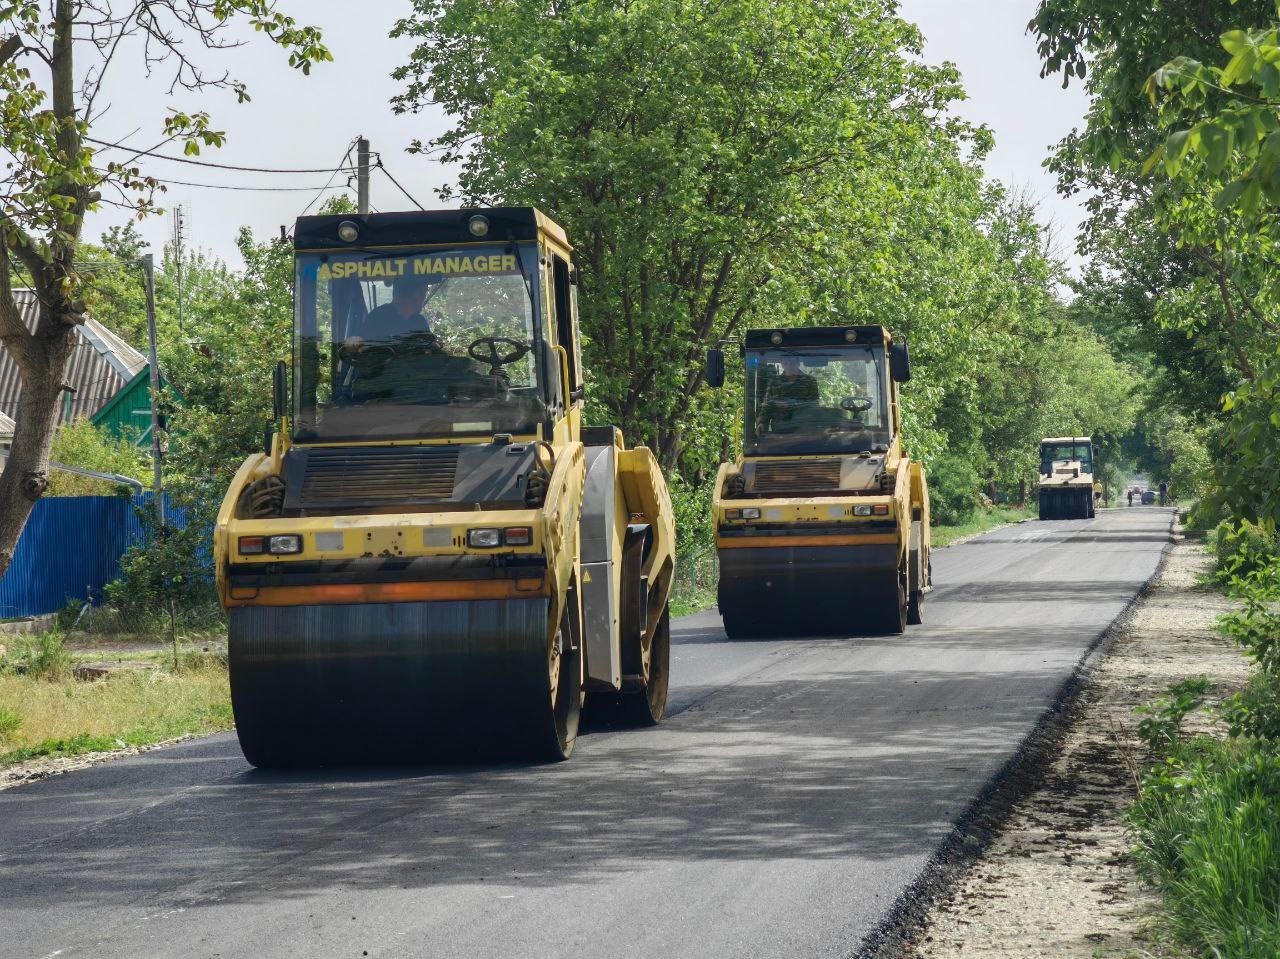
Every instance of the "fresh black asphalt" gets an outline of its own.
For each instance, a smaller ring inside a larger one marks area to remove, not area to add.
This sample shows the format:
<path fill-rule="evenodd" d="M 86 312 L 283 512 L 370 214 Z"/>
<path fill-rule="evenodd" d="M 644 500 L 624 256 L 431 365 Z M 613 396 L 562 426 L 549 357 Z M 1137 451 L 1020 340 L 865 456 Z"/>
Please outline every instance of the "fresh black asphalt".
<path fill-rule="evenodd" d="M 653 730 L 586 734 L 567 764 L 289 774 L 257 773 L 241 758 L 234 735 L 218 735 L 0 792 L 0 957 L 255 957 L 645 957 L 849 957 L 913 882 L 981 792 L 1053 706 L 1092 646 L 1156 571 L 1171 529 L 1171 511 L 1148 508 L 1101 511 L 1093 521 L 1026 522 L 934 554 L 935 588 L 925 607 L 926 623 L 901 636 L 729 642 L 714 611 L 676 621 L 670 719 Z"/>

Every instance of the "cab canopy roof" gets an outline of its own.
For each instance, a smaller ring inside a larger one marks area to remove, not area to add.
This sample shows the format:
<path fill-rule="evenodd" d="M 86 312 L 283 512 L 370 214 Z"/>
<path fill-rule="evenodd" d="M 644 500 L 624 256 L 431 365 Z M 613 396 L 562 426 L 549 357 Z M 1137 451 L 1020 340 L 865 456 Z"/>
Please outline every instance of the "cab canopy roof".
<path fill-rule="evenodd" d="M 879 325 L 748 330 L 744 338 L 744 347 L 748 349 L 760 349 L 817 346 L 841 346 L 850 344 L 871 345 L 884 345 L 892 339 L 885 328 Z"/>
<path fill-rule="evenodd" d="M 360 249 L 376 247 L 505 243 L 536 240 L 540 229 L 564 246 L 569 247 L 567 235 L 560 226 L 534 207 L 498 207 L 366 214 L 351 214 L 299 217 L 295 223 L 294 244 L 297 251 Z M 358 236 L 351 243 L 340 239 L 338 225 L 347 222 L 356 224 Z M 488 230 L 480 235 L 473 233 L 469 222 L 478 215 L 488 218 Z"/>
<path fill-rule="evenodd" d="M 1091 438 L 1088 436 L 1078 436 L 1074 437 L 1066 437 L 1046 438 L 1042 440 L 1041 445 L 1060 444 L 1078 444 L 1091 443 Z"/>

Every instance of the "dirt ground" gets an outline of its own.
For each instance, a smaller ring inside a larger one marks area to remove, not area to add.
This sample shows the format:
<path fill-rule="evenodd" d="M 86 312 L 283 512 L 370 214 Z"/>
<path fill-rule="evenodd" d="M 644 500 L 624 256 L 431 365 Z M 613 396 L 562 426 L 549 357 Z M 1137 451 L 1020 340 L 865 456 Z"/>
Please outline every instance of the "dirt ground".
<path fill-rule="evenodd" d="M 1096 665 L 1073 710 L 1069 727 L 1051 747 L 1048 768 L 1042 766 L 983 853 L 964 868 L 917 928 L 906 933 L 909 943 L 899 954 L 920 959 L 958 959 L 962 957 L 1083 959 L 1180 956 L 1159 932 L 1155 896 L 1141 885 L 1129 860 L 1123 813 L 1135 794 L 1135 765 L 1145 757 L 1136 736 L 1134 707 L 1152 700 L 1170 684 L 1192 675 L 1210 676 L 1216 698 L 1238 689 L 1248 676 L 1248 665 L 1235 646 L 1212 631 L 1212 622 L 1231 605 L 1221 594 L 1200 585 L 1213 566 L 1203 547 L 1179 538 L 1151 590 L 1118 631 L 1108 654 Z"/>

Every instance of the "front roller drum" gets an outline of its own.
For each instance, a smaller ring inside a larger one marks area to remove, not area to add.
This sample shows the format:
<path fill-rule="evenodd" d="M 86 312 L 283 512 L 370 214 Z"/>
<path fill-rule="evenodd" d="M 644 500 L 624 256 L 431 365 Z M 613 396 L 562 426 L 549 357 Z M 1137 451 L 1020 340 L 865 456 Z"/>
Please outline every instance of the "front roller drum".
<path fill-rule="evenodd" d="M 730 640 L 794 636 L 898 634 L 906 630 L 909 600 L 906 570 L 899 568 L 897 547 L 893 543 L 848 546 L 762 547 L 720 549 L 720 575 L 717 600 L 725 631 Z"/>
<path fill-rule="evenodd" d="M 471 760 L 490 757 L 555 760 L 567 758 L 576 738 L 581 698 L 581 652 L 571 640 L 567 617 L 556 631 L 549 630 L 547 598 L 506 600 L 234 608 L 230 611 L 229 664 L 232 699 L 238 736 L 246 758 L 257 767 L 285 767 Z"/>

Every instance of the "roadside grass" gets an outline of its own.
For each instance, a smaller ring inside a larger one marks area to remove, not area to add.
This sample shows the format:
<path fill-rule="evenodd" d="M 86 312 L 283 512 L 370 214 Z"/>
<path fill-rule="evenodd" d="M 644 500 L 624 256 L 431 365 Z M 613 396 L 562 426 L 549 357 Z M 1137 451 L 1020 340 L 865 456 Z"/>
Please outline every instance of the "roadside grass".
<path fill-rule="evenodd" d="M 1217 740 L 1201 737 L 1177 744 L 1167 758 L 1146 773 L 1139 798 L 1129 813 L 1136 834 L 1135 857 L 1141 874 L 1161 892 L 1174 931 L 1182 940 L 1207 955 L 1248 959 L 1274 959 L 1280 952 L 1280 758 L 1269 744 L 1247 739 Z"/>
<path fill-rule="evenodd" d="M 671 617 L 677 617 L 691 615 L 713 607 L 716 602 L 716 586 L 718 575 L 717 561 L 714 547 L 680 557 L 670 602 Z"/>
<path fill-rule="evenodd" d="M 175 672 L 166 653 L 130 655 L 131 667 L 113 671 L 101 678 L 83 680 L 75 677 L 75 659 L 61 647 L 61 639 L 44 636 L 9 651 L 0 662 L 0 767 L 40 756 L 71 756 L 83 753 L 142 746 L 190 734 L 205 733 L 231 728 L 232 716 L 225 664 L 217 657 L 189 653 Z"/>
<path fill-rule="evenodd" d="M 1034 506 L 1020 507 L 1013 505 L 998 505 L 977 509 L 967 520 L 955 525 L 933 525 L 930 530 L 931 546 L 937 548 L 949 546 L 957 540 L 977 535 L 998 527 L 1036 518 L 1038 514 Z"/>
<path fill-rule="evenodd" d="M 1247 687 L 1214 707 L 1201 706 L 1208 688 L 1193 678 L 1171 686 L 1166 696 L 1141 710 L 1147 717 L 1138 727 L 1154 758 L 1141 774 L 1138 798 L 1128 813 L 1135 839 L 1134 856 L 1142 876 L 1161 892 L 1170 927 L 1181 940 L 1202 955 L 1234 959 L 1273 959 L 1280 954 L 1280 546 L 1273 531 L 1219 529 L 1213 538 L 1218 560 L 1217 588 L 1244 602 L 1241 608 L 1218 619 L 1218 631 L 1235 640 L 1256 665 Z M 1182 721 L 1190 712 L 1211 707 L 1227 733 L 1222 737 L 1182 735 Z"/>

